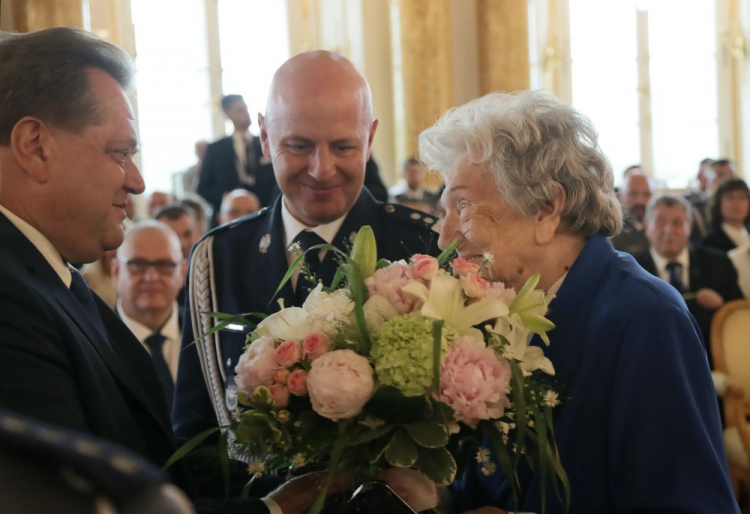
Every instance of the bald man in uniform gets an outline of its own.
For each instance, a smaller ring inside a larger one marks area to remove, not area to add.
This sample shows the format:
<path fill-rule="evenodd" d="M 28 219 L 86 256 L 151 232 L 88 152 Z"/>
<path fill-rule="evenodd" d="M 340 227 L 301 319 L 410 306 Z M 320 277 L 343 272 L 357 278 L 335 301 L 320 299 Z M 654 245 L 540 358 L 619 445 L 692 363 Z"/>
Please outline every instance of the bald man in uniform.
<path fill-rule="evenodd" d="M 245 343 L 246 331 L 222 331 L 203 340 L 205 327 L 214 324 L 203 312 L 241 313 L 256 312 L 270 314 L 279 310 L 278 299 L 283 299 L 285 306 L 301 306 L 311 285 L 302 277 L 293 277 L 275 297 L 275 293 L 293 257 L 286 249 L 296 240 L 305 248 L 324 241 L 346 251 L 353 237 L 363 225 L 371 225 L 376 235 L 379 257 L 393 260 L 406 258 L 415 253 L 438 254 L 436 234 L 432 229 L 436 218 L 405 207 L 377 202 L 363 186 L 365 167 L 378 124 L 373 115 L 370 90 L 366 80 L 346 58 L 329 52 L 315 51 L 296 55 L 280 67 L 273 79 L 264 116 L 259 115 L 263 153 L 272 159 L 277 181 L 282 193 L 273 206 L 218 228 L 208 234 L 193 250 L 188 273 L 188 307 L 183 328 L 183 346 L 177 379 L 173 423 L 179 440 L 187 440 L 207 428 L 228 424 L 234 405 L 234 374 Z M 316 275 L 329 285 L 338 266 L 332 252 L 320 252 Z M 201 339 L 197 344 L 189 346 L 194 339 Z"/>

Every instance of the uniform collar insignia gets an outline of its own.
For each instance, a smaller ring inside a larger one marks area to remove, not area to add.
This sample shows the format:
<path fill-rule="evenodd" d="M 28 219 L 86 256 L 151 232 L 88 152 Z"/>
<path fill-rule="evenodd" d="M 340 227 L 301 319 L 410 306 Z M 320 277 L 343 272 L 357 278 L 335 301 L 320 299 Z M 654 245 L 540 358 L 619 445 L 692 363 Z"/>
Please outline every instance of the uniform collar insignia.
<path fill-rule="evenodd" d="M 261 238 L 259 245 L 259 249 L 260 253 L 267 253 L 269 246 L 270 248 L 271 240 L 271 235 L 272 234 L 268 233 Z"/>

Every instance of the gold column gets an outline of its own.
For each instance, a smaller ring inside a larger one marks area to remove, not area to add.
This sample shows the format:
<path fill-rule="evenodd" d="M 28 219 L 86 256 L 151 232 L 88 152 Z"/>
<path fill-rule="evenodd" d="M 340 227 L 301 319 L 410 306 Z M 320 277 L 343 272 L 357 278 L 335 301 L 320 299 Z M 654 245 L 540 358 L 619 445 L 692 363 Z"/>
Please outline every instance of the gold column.
<path fill-rule="evenodd" d="M 397 103 L 396 110 L 397 138 L 397 149 L 399 160 L 411 155 L 416 155 L 418 134 L 425 128 L 433 124 L 442 113 L 453 105 L 453 94 L 450 13 L 450 0 L 395 0 L 393 6 L 396 11 L 399 30 L 394 35 L 394 64 L 396 68 L 394 76 Z"/>
<path fill-rule="evenodd" d="M 13 4 L 13 10 L 15 21 L 15 30 L 19 32 L 31 32 L 59 26 L 66 26 L 83 28 L 83 9 L 82 0 L 12 0 Z"/>
<path fill-rule="evenodd" d="M 527 0 L 477 0 L 477 12 L 479 51 L 480 89 L 481 95 L 494 91 L 510 91 L 530 89 L 530 72 L 528 22 L 528 7 Z"/>

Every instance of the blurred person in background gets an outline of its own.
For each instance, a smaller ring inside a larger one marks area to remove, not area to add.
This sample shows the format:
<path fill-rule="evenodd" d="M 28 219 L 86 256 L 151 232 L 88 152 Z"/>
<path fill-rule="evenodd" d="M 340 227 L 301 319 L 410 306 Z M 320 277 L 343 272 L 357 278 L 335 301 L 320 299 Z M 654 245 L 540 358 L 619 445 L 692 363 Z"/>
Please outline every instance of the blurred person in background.
<path fill-rule="evenodd" d="M 405 161 L 402 168 L 403 182 L 393 189 L 392 193 L 391 201 L 397 203 L 421 210 L 424 212 L 433 213 L 439 200 L 438 196 L 425 190 L 423 183 L 425 172 L 424 167 L 417 158 L 411 157 Z"/>
<path fill-rule="evenodd" d="M 164 207 L 175 202 L 174 196 L 170 193 L 159 191 L 154 191 L 149 196 L 147 202 L 147 209 L 148 217 L 154 217 L 155 214 Z"/>
<path fill-rule="evenodd" d="M 209 228 L 209 224 L 212 213 L 212 208 L 203 198 L 195 193 L 186 193 L 178 203 L 179 204 L 188 207 L 193 210 L 195 215 L 199 232 L 201 236 L 207 232 Z"/>
<path fill-rule="evenodd" d="M 256 195 L 244 189 L 237 189 L 226 194 L 222 200 L 221 211 L 219 215 L 219 221 L 221 225 L 240 218 L 258 211 L 260 208 L 260 203 Z"/>
<path fill-rule="evenodd" d="M 746 226 L 750 217 L 750 191 L 747 185 L 742 179 L 734 178 L 725 178 L 717 187 L 711 201 L 710 208 L 712 223 L 711 228 L 701 242 L 705 246 L 725 252 L 745 245 L 750 239 Z"/>
<path fill-rule="evenodd" d="M 643 225 L 643 220 L 647 206 L 655 190 L 655 185 L 653 180 L 642 172 L 640 168 L 630 167 L 631 173 L 626 172 L 625 182 L 619 194 L 619 199 L 625 214 L 622 231 L 616 236 L 612 238 L 611 242 L 615 249 L 634 255 L 647 251 L 649 245 Z"/>

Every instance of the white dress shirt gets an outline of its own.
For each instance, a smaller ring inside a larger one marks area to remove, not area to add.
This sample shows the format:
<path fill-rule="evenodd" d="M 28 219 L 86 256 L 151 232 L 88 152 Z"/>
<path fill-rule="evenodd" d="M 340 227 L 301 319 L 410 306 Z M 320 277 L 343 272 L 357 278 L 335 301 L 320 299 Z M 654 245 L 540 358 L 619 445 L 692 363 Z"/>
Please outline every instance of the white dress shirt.
<path fill-rule="evenodd" d="M 247 178 L 247 146 L 252 144 L 251 142 L 253 137 L 250 132 L 240 133 L 235 131 L 232 135 L 233 145 L 236 157 L 237 171 L 241 182 Z"/>
<path fill-rule="evenodd" d="M 162 346 L 163 356 L 173 380 L 176 380 L 178 363 L 180 354 L 180 332 L 178 310 L 176 301 L 173 306 L 171 315 L 167 320 L 165 324 L 159 332 L 166 338 Z M 152 350 L 143 342 L 155 332 L 131 317 L 126 313 L 122 307 L 122 302 L 118 300 L 117 307 L 117 311 L 121 319 L 124 323 L 142 344 L 150 354 Z"/>
<path fill-rule="evenodd" d="M 0 204 L 0 212 L 6 216 L 10 221 L 37 249 L 58 275 L 65 285 L 69 288 L 72 280 L 71 273 L 67 264 L 60 253 L 46 237 L 35 228 Z"/>
<path fill-rule="evenodd" d="M 682 265 L 682 276 L 680 277 L 686 290 L 689 290 L 689 270 L 690 260 L 688 248 L 684 248 L 677 258 L 672 260 L 668 260 L 660 255 L 651 247 L 649 251 L 655 264 L 656 269 L 659 277 L 669 283 L 670 281 L 670 277 L 669 272 L 666 267 L 671 262 L 676 262 Z"/>
<path fill-rule="evenodd" d="M 346 214 L 331 222 L 314 227 L 310 227 L 295 218 L 289 211 L 286 205 L 286 198 L 282 198 L 282 219 L 284 227 L 285 239 L 285 245 L 288 264 L 289 266 L 299 254 L 289 251 L 289 247 L 298 235 L 303 231 L 308 230 L 314 232 L 326 242 L 331 245 L 346 217 Z M 299 271 L 298 269 L 291 278 L 292 288 L 296 288 Z M 321 250 L 318 257 L 322 261 L 327 250 Z"/>
<path fill-rule="evenodd" d="M 750 235 L 747 230 L 744 226 L 738 228 L 730 225 L 726 223 L 722 223 L 721 226 L 722 229 L 729 238 L 734 243 L 736 247 L 741 247 L 750 241 Z"/>
<path fill-rule="evenodd" d="M 738 274 L 738 283 L 743 295 L 746 299 L 750 299 L 750 243 L 746 243 L 745 245 L 732 250 L 727 253 L 732 262 Z"/>

